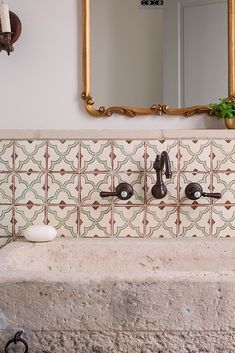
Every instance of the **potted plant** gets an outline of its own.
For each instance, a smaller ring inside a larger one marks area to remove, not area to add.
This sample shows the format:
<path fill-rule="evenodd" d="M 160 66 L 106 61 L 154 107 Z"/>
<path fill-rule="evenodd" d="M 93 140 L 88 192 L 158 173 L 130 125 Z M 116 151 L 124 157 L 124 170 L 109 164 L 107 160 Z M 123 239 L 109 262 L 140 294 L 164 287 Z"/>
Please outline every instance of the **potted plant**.
<path fill-rule="evenodd" d="M 211 111 L 211 115 L 215 115 L 220 119 L 224 119 L 226 127 L 229 129 L 235 129 L 235 98 L 233 97 L 231 98 L 221 98 L 218 103 L 212 103 L 208 106 Z"/>

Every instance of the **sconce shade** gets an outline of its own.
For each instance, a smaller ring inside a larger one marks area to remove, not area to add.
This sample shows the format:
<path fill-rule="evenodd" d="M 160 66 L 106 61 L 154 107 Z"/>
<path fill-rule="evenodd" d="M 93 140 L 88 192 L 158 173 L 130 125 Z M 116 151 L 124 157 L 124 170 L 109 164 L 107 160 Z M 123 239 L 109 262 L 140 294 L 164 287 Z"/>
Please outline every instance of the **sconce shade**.
<path fill-rule="evenodd" d="M 0 52 L 2 51 L 6 51 L 9 56 L 11 54 L 10 53 L 14 51 L 13 43 L 17 41 L 21 34 L 22 28 L 21 22 L 17 15 L 7 9 L 8 25 L 8 27 L 6 27 L 4 22 L 3 30 L 8 30 L 11 32 L 2 32 L 1 22 L 0 25 Z M 9 18 L 8 16 L 8 10 L 9 11 Z M 9 19 L 10 17 L 10 22 L 9 24 Z"/>
<path fill-rule="evenodd" d="M 21 22 L 19 18 L 16 14 L 11 11 L 9 11 L 10 17 L 11 29 L 12 33 L 11 40 L 11 44 L 15 43 L 18 39 L 20 36 L 22 30 L 22 26 Z"/>

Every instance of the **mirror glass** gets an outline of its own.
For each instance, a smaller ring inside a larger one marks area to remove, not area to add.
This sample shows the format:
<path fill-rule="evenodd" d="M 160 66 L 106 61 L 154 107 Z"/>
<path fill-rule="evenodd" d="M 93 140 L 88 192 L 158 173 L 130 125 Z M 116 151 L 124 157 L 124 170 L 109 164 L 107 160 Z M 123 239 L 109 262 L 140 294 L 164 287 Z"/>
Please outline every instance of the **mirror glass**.
<path fill-rule="evenodd" d="M 176 108 L 197 105 L 206 105 L 228 95 L 228 75 L 227 0 L 154 0 L 150 1 L 142 0 L 90 0 L 91 22 L 91 91 L 97 106 L 112 106 L 149 107 L 155 104 L 165 104 Z"/>

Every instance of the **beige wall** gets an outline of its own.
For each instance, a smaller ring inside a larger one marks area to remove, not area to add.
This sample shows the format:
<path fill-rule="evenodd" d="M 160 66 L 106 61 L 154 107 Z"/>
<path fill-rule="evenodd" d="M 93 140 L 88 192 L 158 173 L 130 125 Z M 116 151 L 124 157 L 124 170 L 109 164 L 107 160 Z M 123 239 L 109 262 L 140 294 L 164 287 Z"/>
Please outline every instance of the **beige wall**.
<path fill-rule="evenodd" d="M 19 1 L 7 0 L 10 6 L 21 18 L 23 25 L 22 37 L 15 45 L 15 52 L 9 57 L 4 53 L 0 53 L 0 67 L 1 83 L 0 87 L 1 105 L 1 129 L 48 129 L 132 129 L 183 128 L 187 129 L 194 128 L 215 128 L 223 125 L 215 119 L 207 117 L 194 117 L 190 119 L 179 117 L 162 118 L 156 117 L 139 117 L 131 120 L 127 118 L 114 116 L 107 119 L 95 119 L 88 116 L 84 109 L 80 99 L 81 83 L 81 0 L 62 0 L 58 1 L 52 0 L 48 1 L 24 0 Z"/>

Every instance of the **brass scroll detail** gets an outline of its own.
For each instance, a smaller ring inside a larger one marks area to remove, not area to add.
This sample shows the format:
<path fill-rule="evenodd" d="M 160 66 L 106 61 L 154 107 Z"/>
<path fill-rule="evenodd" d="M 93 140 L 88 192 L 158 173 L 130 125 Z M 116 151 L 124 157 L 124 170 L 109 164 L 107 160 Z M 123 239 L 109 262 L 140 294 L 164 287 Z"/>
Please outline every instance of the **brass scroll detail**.
<path fill-rule="evenodd" d="M 132 118 L 136 116 L 151 115 L 161 116 L 168 115 L 182 115 L 186 117 L 190 117 L 196 114 L 205 114 L 212 115 L 210 110 L 208 106 L 195 106 L 184 108 L 172 108 L 166 105 L 157 104 L 153 105 L 149 108 L 141 108 L 121 106 L 116 106 L 106 107 L 102 106 L 97 109 L 94 107 L 95 101 L 91 96 L 87 96 L 83 92 L 81 96 L 84 101 L 84 104 L 88 113 L 92 116 L 97 118 L 102 117 L 109 117 L 115 114 L 123 115 Z"/>

